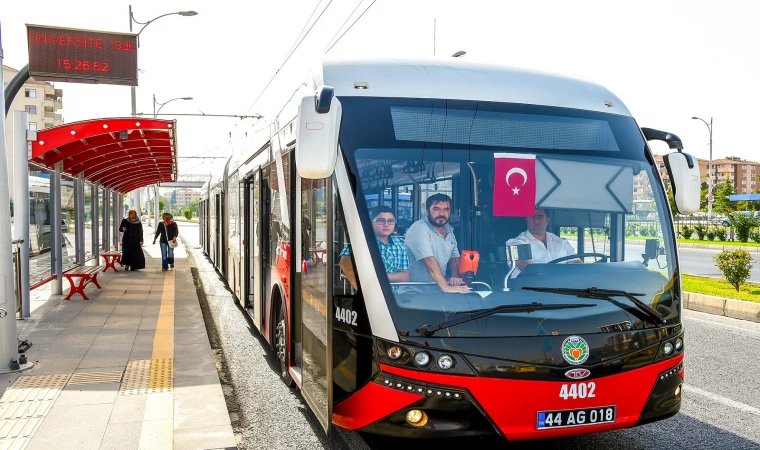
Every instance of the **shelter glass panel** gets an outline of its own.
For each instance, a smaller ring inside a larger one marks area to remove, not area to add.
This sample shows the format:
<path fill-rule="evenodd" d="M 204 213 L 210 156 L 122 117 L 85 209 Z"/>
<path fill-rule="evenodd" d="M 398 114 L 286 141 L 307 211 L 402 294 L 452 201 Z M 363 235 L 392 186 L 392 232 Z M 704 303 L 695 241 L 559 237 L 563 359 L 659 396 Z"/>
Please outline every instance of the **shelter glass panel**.
<path fill-rule="evenodd" d="M 34 283 L 49 277 L 51 273 L 50 258 L 51 241 L 50 226 L 50 176 L 48 172 L 30 164 L 29 169 L 29 195 L 30 209 L 29 213 L 30 229 L 30 240 L 29 244 L 30 254 L 30 283 Z"/>
<path fill-rule="evenodd" d="M 92 212 L 92 199 L 94 186 L 88 183 L 84 183 L 84 210 L 85 216 L 84 225 L 85 223 L 84 241 L 85 257 L 87 258 L 93 254 L 92 229 L 92 221 L 93 217 Z"/>
<path fill-rule="evenodd" d="M 62 252 L 63 270 L 73 267 L 76 263 L 75 228 L 75 196 L 74 181 L 70 178 L 62 177 L 61 182 L 61 212 Z"/>

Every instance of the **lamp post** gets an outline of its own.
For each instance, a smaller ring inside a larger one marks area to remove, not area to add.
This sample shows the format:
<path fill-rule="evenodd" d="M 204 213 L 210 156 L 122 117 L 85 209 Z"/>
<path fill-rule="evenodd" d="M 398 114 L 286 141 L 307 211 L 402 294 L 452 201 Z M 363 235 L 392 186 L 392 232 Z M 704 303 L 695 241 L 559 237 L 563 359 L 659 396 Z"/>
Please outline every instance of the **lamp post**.
<path fill-rule="evenodd" d="M 154 93 L 153 95 L 153 109 L 154 119 L 157 118 L 157 115 L 163 107 L 164 106 L 169 103 L 176 100 L 193 100 L 193 98 L 191 97 L 180 97 L 174 98 L 162 103 L 157 101 Z M 159 106 L 158 110 L 156 110 L 156 105 L 160 105 Z"/>
<path fill-rule="evenodd" d="M 712 116 L 709 124 L 705 120 L 695 116 L 691 118 L 694 120 L 701 120 L 707 126 L 709 133 L 709 152 L 708 175 L 708 223 L 711 219 L 712 207 L 712 202 L 709 201 L 709 197 L 712 195 L 713 185 L 713 179 L 712 156 L 712 127 L 713 121 Z"/>
<path fill-rule="evenodd" d="M 137 34 L 137 43 L 139 49 L 140 41 L 139 37 L 146 27 L 160 18 L 172 15 L 189 16 L 196 16 L 198 13 L 194 11 L 181 11 L 160 15 L 146 22 L 140 22 L 135 19 L 132 10 L 132 6 L 129 4 L 129 22 L 130 32 L 133 32 L 133 22 L 142 26 Z M 136 116 L 136 90 L 135 86 L 131 86 L 131 107 L 132 117 Z"/>

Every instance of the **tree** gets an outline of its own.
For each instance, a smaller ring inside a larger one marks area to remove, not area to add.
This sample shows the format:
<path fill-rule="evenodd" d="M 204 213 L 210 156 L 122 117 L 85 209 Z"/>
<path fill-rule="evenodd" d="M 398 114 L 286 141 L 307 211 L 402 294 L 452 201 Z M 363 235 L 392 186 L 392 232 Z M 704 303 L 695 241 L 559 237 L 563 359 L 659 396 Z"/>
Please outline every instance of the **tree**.
<path fill-rule="evenodd" d="M 736 210 L 736 205 L 729 200 L 730 195 L 734 195 L 736 191 L 732 181 L 729 176 L 725 182 L 718 185 L 714 192 L 714 203 L 713 208 L 716 212 L 727 215 Z"/>
<path fill-rule="evenodd" d="M 736 250 L 734 251 L 724 251 L 714 256 L 713 258 L 717 266 L 722 273 L 724 277 L 738 292 L 740 287 L 750 277 L 752 266 L 752 257 L 746 250 Z"/>
<path fill-rule="evenodd" d="M 678 212 L 674 198 L 673 191 L 669 180 L 664 180 L 664 185 L 666 192 L 666 193 L 672 214 L 677 214 Z"/>
<path fill-rule="evenodd" d="M 702 182 L 701 184 L 700 195 L 700 211 L 706 211 L 708 207 L 708 203 L 707 198 L 709 187 L 707 182 Z"/>
<path fill-rule="evenodd" d="M 189 209 L 185 209 L 183 213 L 186 219 L 190 220 L 192 217 L 192 211 Z"/>
<path fill-rule="evenodd" d="M 161 211 L 165 211 L 165 207 L 166 205 L 164 200 L 162 199 L 160 199 L 159 202 L 159 210 Z"/>
<path fill-rule="evenodd" d="M 199 204 L 200 200 L 196 199 L 189 202 L 188 208 L 196 215 L 198 215 L 199 211 Z"/>

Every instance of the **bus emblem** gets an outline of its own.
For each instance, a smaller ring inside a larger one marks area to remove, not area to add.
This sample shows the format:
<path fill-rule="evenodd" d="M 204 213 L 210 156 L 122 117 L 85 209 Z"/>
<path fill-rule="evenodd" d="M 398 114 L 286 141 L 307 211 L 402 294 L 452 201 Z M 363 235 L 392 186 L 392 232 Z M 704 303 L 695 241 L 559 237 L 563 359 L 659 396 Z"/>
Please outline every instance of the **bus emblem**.
<path fill-rule="evenodd" d="M 588 359 L 589 353 L 588 343 L 582 338 L 578 336 L 569 336 L 563 341 L 562 352 L 564 358 L 569 364 L 576 365 L 583 364 Z"/>
<path fill-rule="evenodd" d="M 591 375 L 591 374 L 590 370 L 586 369 L 572 369 L 565 372 L 565 374 L 568 378 L 575 379 L 582 379 L 587 377 Z"/>

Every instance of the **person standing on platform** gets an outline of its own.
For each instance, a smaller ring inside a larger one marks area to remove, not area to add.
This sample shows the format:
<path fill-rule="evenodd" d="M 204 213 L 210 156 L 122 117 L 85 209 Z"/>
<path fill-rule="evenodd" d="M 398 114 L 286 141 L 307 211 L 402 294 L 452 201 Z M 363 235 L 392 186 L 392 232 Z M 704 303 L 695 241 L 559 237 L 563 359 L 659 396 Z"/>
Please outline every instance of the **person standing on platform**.
<path fill-rule="evenodd" d="M 143 230 L 141 221 L 135 210 L 128 210 L 128 217 L 123 219 L 120 225 L 120 229 L 123 234 L 122 239 L 122 250 L 121 263 L 125 266 L 125 270 L 130 270 L 135 271 L 145 268 L 145 257 L 142 250 L 143 240 Z"/>
<path fill-rule="evenodd" d="M 173 221 L 173 215 L 169 213 L 165 213 L 162 215 L 163 221 L 159 223 L 154 238 L 153 244 L 155 245 L 157 239 L 160 235 L 160 243 L 162 258 L 162 270 L 165 271 L 169 269 L 169 267 L 174 268 L 174 249 L 177 245 L 177 238 L 179 234 L 177 223 Z"/>

